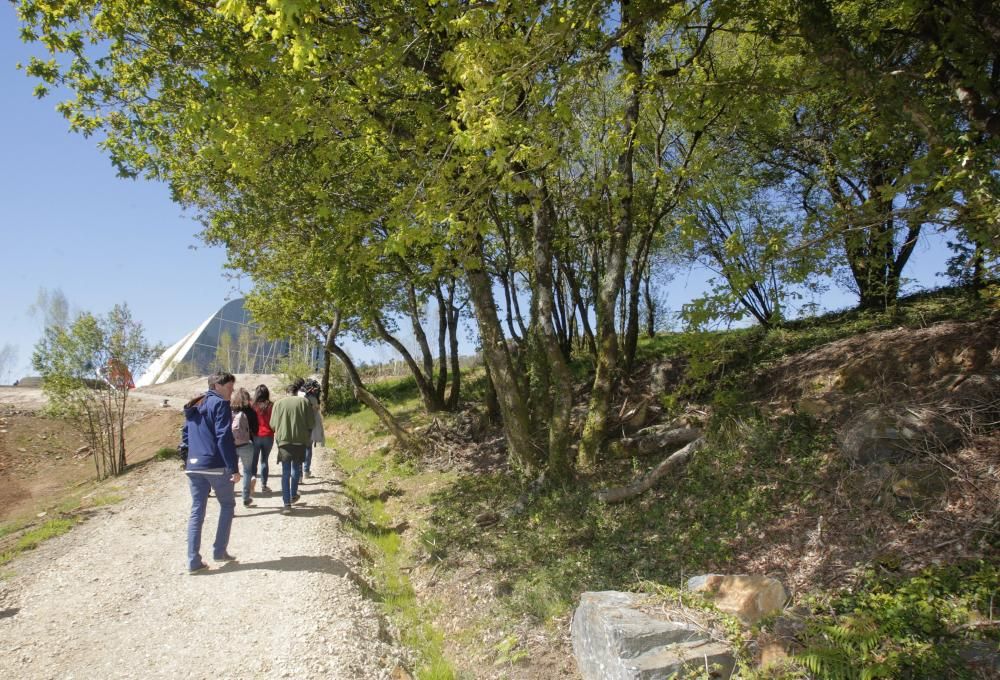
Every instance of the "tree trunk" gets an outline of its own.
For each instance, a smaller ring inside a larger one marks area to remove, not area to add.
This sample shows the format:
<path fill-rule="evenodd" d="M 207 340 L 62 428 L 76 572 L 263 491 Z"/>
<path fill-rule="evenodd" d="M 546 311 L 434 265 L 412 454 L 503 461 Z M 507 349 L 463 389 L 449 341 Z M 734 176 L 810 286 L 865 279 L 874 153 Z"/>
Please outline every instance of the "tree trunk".
<path fill-rule="evenodd" d="M 330 344 L 331 351 L 342 363 L 351 381 L 355 397 L 374 412 L 382 423 L 386 426 L 403 449 L 410 451 L 418 451 L 419 447 L 411 436 L 373 394 L 366 389 L 360 376 L 348 354 L 331 339 Z"/>
<path fill-rule="evenodd" d="M 655 337 L 656 306 L 651 294 L 650 286 L 651 280 L 651 272 L 648 266 L 643 277 L 643 283 L 644 297 L 647 311 L 646 322 L 646 337 L 651 338 Z"/>
<path fill-rule="evenodd" d="M 392 346 L 402 357 L 413 375 L 427 412 L 434 412 L 443 410 L 444 406 L 437 399 L 433 388 L 410 353 L 400 341 L 389 333 L 379 316 L 375 316 L 373 320 L 379 337 Z"/>
<path fill-rule="evenodd" d="M 624 375 L 630 375 L 634 365 L 638 342 L 640 322 L 640 296 L 642 280 L 648 265 L 648 255 L 653 235 L 653 231 L 650 227 L 642 236 L 634 258 L 632 262 L 631 274 L 629 279 L 627 321 L 624 343 Z"/>
<path fill-rule="evenodd" d="M 459 309 L 455 305 L 456 280 L 451 276 L 448 287 L 447 305 L 448 313 L 448 327 L 451 356 L 451 389 L 448 396 L 447 407 L 451 412 L 458 408 L 461 390 L 461 375 L 459 359 L 459 344 L 457 333 L 459 318 Z"/>
<path fill-rule="evenodd" d="M 575 305 L 578 309 L 581 321 L 581 325 L 587 345 L 592 355 L 596 356 L 597 350 L 595 337 L 590 325 L 589 318 L 589 309 L 583 299 L 576 276 L 568 266 L 561 265 L 565 277 L 569 286 L 571 295 Z"/>
<path fill-rule="evenodd" d="M 450 310 L 447 305 L 439 282 L 435 282 L 435 295 L 438 307 L 438 339 L 439 367 L 435 389 L 437 399 L 449 410 L 453 407 L 445 401 L 445 392 L 448 375 L 447 338 Z"/>
<path fill-rule="evenodd" d="M 539 339 L 543 347 L 549 370 L 549 410 L 546 424 L 548 429 L 548 458 L 547 473 L 552 480 L 564 480 L 569 476 L 570 468 L 568 449 L 573 392 L 570 372 L 561 348 L 554 322 L 556 315 L 556 301 L 553 288 L 552 265 L 553 258 L 552 241 L 555 214 L 543 174 L 539 179 L 532 201 L 534 240 L 533 258 Z"/>
<path fill-rule="evenodd" d="M 641 25 L 637 25 L 631 0 L 623 0 L 621 4 L 623 28 L 634 30 L 622 47 L 622 63 L 626 74 L 627 100 L 622 123 L 625 145 L 617 161 L 617 173 L 619 177 L 618 197 L 619 203 L 604 274 L 601 278 L 596 298 L 598 333 L 598 349 L 595 375 L 588 413 L 578 452 L 578 468 L 585 470 L 594 469 L 599 448 L 605 437 L 611 396 L 617 368 L 618 340 L 615 328 L 615 306 L 622 288 L 633 221 L 634 151 L 640 108 L 645 32 Z"/>
<path fill-rule="evenodd" d="M 540 462 L 530 435 L 530 420 L 527 407 L 528 400 L 524 393 L 498 319 L 491 280 L 486 271 L 482 240 L 476 240 L 474 253 L 470 253 L 476 260 L 466 265 L 466 275 L 480 333 L 484 356 L 498 399 L 505 434 L 508 444 L 508 455 L 514 465 L 522 468 L 529 474 L 539 467 Z"/>
<path fill-rule="evenodd" d="M 484 402 L 485 401 L 489 422 L 494 423 L 501 422 L 502 416 L 496 392 L 496 390 L 488 364 L 484 359 L 484 369 L 486 381 Z"/>
<path fill-rule="evenodd" d="M 617 503 L 638 496 L 654 486 L 655 482 L 675 468 L 685 465 L 693 454 L 704 445 L 704 439 L 700 438 L 688 444 L 665 459 L 646 475 L 633 483 L 623 487 L 615 487 L 599 490 L 595 495 L 598 500 L 605 503 Z"/>
<path fill-rule="evenodd" d="M 434 362 L 427 338 L 422 326 L 422 321 L 418 302 L 414 286 L 412 283 L 408 285 L 408 303 L 413 332 L 421 351 L 425 376 L 428 382 L 432 382 L 434 374 Z"/>
<path fill-rule="evenodd" d="M 322 406 L 324 415 L 328 413 L 330 377 L 331 371 L 331 360 L 332 358 L 331 345 L 335 338 L 335 333 L 337 329 L 333 324 L 325 334 L 324 351 L 324 362 L 321 387 L 321 391 L 323 396 L 323 402 Z"/>

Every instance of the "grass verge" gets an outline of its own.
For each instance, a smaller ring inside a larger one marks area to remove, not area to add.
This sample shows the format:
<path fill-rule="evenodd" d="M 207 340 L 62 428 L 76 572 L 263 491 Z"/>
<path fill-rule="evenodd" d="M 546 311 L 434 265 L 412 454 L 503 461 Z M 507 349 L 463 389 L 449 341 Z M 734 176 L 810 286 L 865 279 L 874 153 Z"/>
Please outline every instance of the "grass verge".
<path fill-rule="evenodd" d="M 21 553 L 35 548 L 44 541 L 68 532 L 77 522 L 77 518 L 59 518 L 49 520 L 37 527 L 28 530 L 20 536 L 12 547 L 0 554 L 0 566 L 5 565 Z"/>
<path fill-rule="evenodd" d="M 0 524 L 0 566 L 7 564 L 19 554 L 33 549 L 46 540 L 64 534 L 78 523 L 84 520 L 89 511 L 101 507 L 115 504 L 123 500 L 124 496 L 118 493 L 120 487 L 93 483 L 65 495 L 37 517 L 54 516 L 40 522 L 35 518 L 18 518 Z"/>
<path fill-rule="evenodd" d="M 336 464 L 346 473 L 345 487 L 356 513 L 348 526 L 361 542 L 371 563 L 371 573 L 374 580 L 374 596 L 401 633 L 403 644 L 416 653 L 419 664 L 414 673 L 421 680 L 450 680 L 456 677 L 455 670 L 445 656 L 443 635 L 430 623 L 431 615 L 420 602 L 404 569 L 411 559 L 402 538 L 378 493 L 390 486 L 389 482 L 413 476 L 414 470 L 412 466 L 395 458 L 383 448 L 369 453 L 351 454 L 341 447 L 335 455 Z M 368 422 L 361 411 L 350 418 L 354 424 Z M 354 450 L 366 451 L 368 447 L 358 447 Z"/>

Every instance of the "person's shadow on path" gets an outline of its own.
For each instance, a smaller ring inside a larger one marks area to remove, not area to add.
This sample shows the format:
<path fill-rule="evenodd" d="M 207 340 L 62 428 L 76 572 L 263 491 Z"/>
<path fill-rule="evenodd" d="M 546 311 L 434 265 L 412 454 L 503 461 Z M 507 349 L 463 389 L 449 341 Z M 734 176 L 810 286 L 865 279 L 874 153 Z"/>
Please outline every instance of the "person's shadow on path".
<path fill-rule="evenodd" d="M 353 572 L 341 562 L 329 556 L 285 556 L 272 560 L 249 562 L 234 561 L 225 563 L 218 568 L 206 573 L 224 573 L 251 570 L 302 571 L 331 574 L 342 577 L 354 577 Z"/>
<path fill-rule="evenodd" d="M 287 516 L 293 519 L 296 517 L 312 517 L 328 515 L 332 515 L 337 517 L 343 521 L 347 521 L 350 518 L 346 515 L 329 506 L 316 505 L 312 506 L 302 503 L 298 503 L 293 506 L 291 514 Z M 280 513 L 282 508 L 266 508 L 258 506 L 253 506 L 249 509 L 246 509 L 242 512 L 236 515 L 236 518 L 251 518 L 266 515 Z"/>
<path fill-rule="evenodd" d="M 368 583 L 339 560 L 326 555 L 319 556 L 285 556 L 272 560 L 249 562 L 232 561 L 224 564 L 218 568 L 203 572 L 206 576 L 252 570 L 267 570 L 289 572 L 301 571 L 330 574 L 351 580 L 368 598 L 377 599 L 377 595 Z"/>

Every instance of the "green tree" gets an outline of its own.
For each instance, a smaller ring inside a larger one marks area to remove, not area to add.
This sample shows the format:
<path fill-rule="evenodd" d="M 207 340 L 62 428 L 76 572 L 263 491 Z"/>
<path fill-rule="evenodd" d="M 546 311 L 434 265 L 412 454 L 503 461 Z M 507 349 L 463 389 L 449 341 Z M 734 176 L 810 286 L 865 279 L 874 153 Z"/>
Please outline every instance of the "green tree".
<path fill-rule="evenodd" d="M 42 388 L 48 398 L 53 411 L 76 422 L 85 434 L 90 445 L 98 479 L 123 473 L 127 462 L 125 438 L 125 411 L 133 374 L 145 369 L 162 348 L 152 346 L 146 341 L 141 323 L 134 319 L 127 305 L 116 305 L 106 316 L 99 317 L 88 313 L 81 313 L 67 325 L 53 325 L 46 328 L 43 337 L 35 347 L 32 359 L 33 367 L 42 376 Z"/>

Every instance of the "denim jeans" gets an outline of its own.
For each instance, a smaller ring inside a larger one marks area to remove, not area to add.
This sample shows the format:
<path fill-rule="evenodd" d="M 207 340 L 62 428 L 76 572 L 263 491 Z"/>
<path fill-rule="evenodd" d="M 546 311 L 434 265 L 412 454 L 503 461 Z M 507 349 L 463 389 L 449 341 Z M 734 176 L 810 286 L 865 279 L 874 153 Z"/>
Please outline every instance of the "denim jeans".
<path fill-rule="evenodd" d="M 300 469 L 301 465 L 291 460 L 284 460 L 282 463 L 282 473 L 281 484 L 283 505 L 287 506 L 291 505 L 292 497 L 298 495 L 298 486 L 301 473 Z"/>
<path fill-rule="evenodd" d="M 243 469 L 242 501 L 247 502 L 250 498 L 251 483 L 255 475 L 255 467 L 253 463 L 254 451 L 254 446 L 251 442 L 237 447 L 236 450 Z"/>
<path fill-rule="evenodd" d="M 259 475 L 262 486 L 266 486 L 269 474 L 269 456 L 273 446 L 273 436 L 265 437 L 255 437 L 253 438 L 254 450 L 254 468 L 257 469 L 257 465 L 259 460 Z"/>
<path fill-rule="evenodd" d="M 214 491 L 220 506 L 220 511 L 213 549 L 213 558 L 220 558 L 226 554 L 231 531 L 235 505 L 234 486 L 229 474 L 223 473 L 213 473 L 187 472 L 192 499 L 192 507 L 188 527 L 188 570 L 198 568 L 203 562 L 200 552 L 202 529 L 206 513 L 209 492 Z"/>
<path fill-rule="evenodd" d="M 311 472 L 311 464 L 314 444 L 310 444 L 306 449 L 305 457 L 304 462 L 304 470 L 307 474 Z"/>

